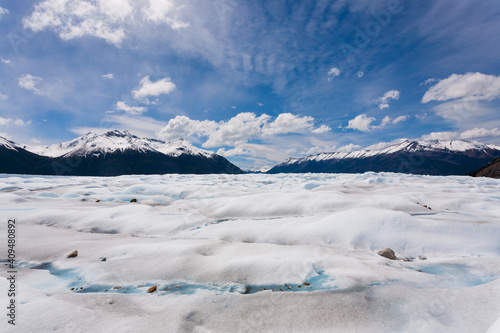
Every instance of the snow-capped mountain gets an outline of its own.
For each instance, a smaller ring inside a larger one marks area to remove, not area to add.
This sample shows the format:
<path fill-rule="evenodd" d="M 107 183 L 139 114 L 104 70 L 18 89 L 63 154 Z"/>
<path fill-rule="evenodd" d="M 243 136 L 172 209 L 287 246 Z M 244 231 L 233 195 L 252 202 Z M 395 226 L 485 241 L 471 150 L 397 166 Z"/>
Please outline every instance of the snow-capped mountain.
<path fill-rule="evenodd" d="M 136 174 L 165 174 L 169 173 L 190 174 L 208 174 L 217 173 L 239 174 L 244 172 L 224 158 L 212 152 L 197 148 L 187 141 L 182 139 L 169 143 L 154 139 L 140 138 L 125 131 L 110 131 L 101 135 L 90 133 L 68 142 L 46 146 L 22 146 L 0 137 L 0 173 L 12 173 L 54 175 L 99 176 L 112 176 Z"/>
<path fill-rule="evenodd" d="M 371 157 L 379 155 L 385 155 L 400 152 L 414 152 L 437 151 L 442 151 L 465 152 L 469 150 L 478 150 L 493 149 L 500 150 L 500 146 L 482 144 L 474 142 L 457 140 L 449 141 L 441 141 L 437 140 L 429 141 L 416 141 L 404 140 L 403 142 L 396 144 L 386 146 L 384 143 L 380 144 L 376 144 L 363 149 L 351 152 L 343 152 L 323 153 L 300 158 L 290 158 L 277 166 L 281 166 L 308 161 L 322 161 L 336 159 L 359 159 Z"/>
<path fill-rule="evenodd" d="M 19 145 L 14 142 L 11 141 L 5 138 L 1 137 L 0 138 L 0 147 L 4 147 L 11 150 L 17 151 L 17 148 L 19 148 Z"/>
<path fill-rule="evenodd" d="M 88 133 L 74 140 L 68 142 L 44 146 L 26 146 L 27 150 L 42 156 L 57 157 L 81 156 L 79 157 L 97 156 L 127 151 L 128 150 L 142 153 L 151 152 L 159 152 L 166 155 L 176 157 L 185 154 L 189 155 L 211 157 L 215 155 L 215 153 L 197 148 L 183 138 L 173 142 L 165 142 L 160 140 L 144 138 L 140 138 L 125 131 L 122 132 L 115 130 L 100 135 L 92 133 Z"/>
<path fill-rule="evenodd" d="M 357 151 L 325 153 L 299 158 L 290 158 L 271 169 L 268 173 L 295 172 L 312 172 L 355 173 L 371 171 L 380 172 L 400 172 L 441 175 L 456 174 L 467 174 L 490 162 L 496 158 L 500 157 L 500 146 L 460 140 L 448 141 L 435 140 L 431 141 L 421 141 L 403 140 L 393 144 L 377 144 Z"/>
<path fill-rule="evenodd" d="M 22 146 L 16 143 L 2 137 L 0 137 L 0 173 L 19 174 L 33 174 L 48 175 L 53 174 L 52 168 L 50 163 L 52 158 L 37 155 L 22 148 Z"/>

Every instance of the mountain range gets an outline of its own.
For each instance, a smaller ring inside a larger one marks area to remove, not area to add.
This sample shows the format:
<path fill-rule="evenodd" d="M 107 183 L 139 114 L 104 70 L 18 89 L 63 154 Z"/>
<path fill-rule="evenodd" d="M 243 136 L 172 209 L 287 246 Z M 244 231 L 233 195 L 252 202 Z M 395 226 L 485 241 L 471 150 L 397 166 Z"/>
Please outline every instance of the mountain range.
<path fill-rule="evenodd" d="M 432 175 L 465 175 L 480 169 L 500 156 L 500 146 L 490 145 L 467 141 L 458 140 L 450 141 L 422 141 L 404 140 L 393 144 L 380 144 L 368 147 L 364 149 L 352 152 L 346 152 L 324 153 L 301 158 L 290 158 L 268 171 L 268 173 L 362 173 L 371 171 L 376 172 L 395 172 Z"/>
<path fill-rule="evenodd" d="M 22 146 L 4 138 L 0 138 L 0 172 L 5 173 L 51 175 L 98 176 L 112 176 L 134 174 L 165 174 L 169 173 L 192 174 L 240 174 L 244 172 L 224 158 L 212 152 L 200 149 L 195 147 L 187 141 L 182 139 L 172 142 L 137 137 L 126 131 L 110 131 L 101 135 L 89 133 L 69 142 L 46 146 Z"/>
<path fill-rule="evenodd" d="M 69 142 L 44 146 L 31 146 L 21 145 L 0 137 L 0 173 L 19 174 L 93 176 L 112 176 L 134 174 L 165 174 L 169 173 L 192 174 L 243 174 L 242 170 L 224 158 L 210 151 L 197 148 L 187 141 L 182 139 L 171 142 L 138 137 L 127 132 L 114 130 L 103 134 L 89 133 Z M 382 143 L 352 152 L 341 152 L 323 153 L 300 158 L 290 158 L 270 169 L 267 173 L 341 173 L 392 172 L 433 175 L 468 175 L 498 177 L 500 172 L 500 146 L 460 140 L 448 141 L 423 141 L 401 140 L 391 144 Z M 497 158 L 496 164 L 490 164 Z"/>

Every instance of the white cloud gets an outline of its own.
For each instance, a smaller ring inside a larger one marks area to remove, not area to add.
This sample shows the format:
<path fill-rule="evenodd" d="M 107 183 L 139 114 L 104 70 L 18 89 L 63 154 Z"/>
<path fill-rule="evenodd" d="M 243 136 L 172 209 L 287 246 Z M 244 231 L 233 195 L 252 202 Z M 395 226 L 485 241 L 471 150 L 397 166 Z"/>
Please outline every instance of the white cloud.
<path fill-rule="evenodd" d="M 21 127 L 30 125 L 31 124 L 31 120 L 27 121 L 27 122 L 22 120 L 18 118 L 17 119 L 7 118 L 0 117 L 0 126 L 8 126 L 6 125 L 12 126 L 12 125 Z"/>
<path fill-rule="evenodd" d="M 357 150 L 361 148 L 361 146 L 353 144 L 346 145 L 338 148 L 336 145 L 332 145 L 332 142 L 317 142 L 315 145 L 312 141 L 317 141 L 315 140 L 311 140 L 311 143 L 314 144 L 312 147 L 307 147 L 304 149 L 297 149 L 297 147 L 289 148 L 291 149 L 286 150 L 286 153 L 291 156 L 304 156 L 317 155 L 323 153 L 328 153 L 337 152 L 346 153 L 351 152 Z"/>
<path fill-rule="evenodd" d="M 10 64 L 11 62 L 12 61 L 8 59 L 4 59 L 3 57 L 0 57 L 1 62 L 4 64 Z"/>
<path fill-rule="evenodd" d="M 114 74 L 113 73 L 110 73 L 102 75 L 102 77 L 108 79 L 112 79 L 114 78 Z"/>
<path fill-rule="evenodd" d="M 386 126 L 391 123 L 391 117 L 387 116 L 385 117 L 384 118 L 379 126 L 376 127 L 378 128 L 382 128 Z"/>
<path fill-rule="evenodd" d="M 214 123 L 210 123 L 208 139 L 202 146 L 208 148 L 227 146 L 234 146 L 238 144 L 247 142 L 249 140 L 257 138 L 262 135 L 262 127 L 271 117 L 265 114 L 258 117 L 252 113 L 241 113 L 226 121 L 219 122 L 214 128 Z"/>
<path fill-rule="evenodd" d="M 117 115 L 112 115 L 108 114 L 101 120 L 100 127 L 76 127 L 69 130 L 78 135 L 82 135 L 91 132 L 98 134 L 101 134 L 113 129 L 129 130 L 130 132 L 143 137 L 155 137 L 156 133 L 162 129 L 167 124 L 149 117 L 141 116 Z"/>
<path fill-rule="evenodd" d="M 495 137 L 500 136 L 500 132 L 497 128 L 490 130 L 489 130 L 482 128 L 476 128 L 469 130 L 465 131 L 460 134 L 460 138 L 464 140 L 469 140 L 481 138 L 491 137 Z"/>
<path fill-rule="evenodd" d="M 422 103 L 427 103 L 433 101 L 445 102 L 451 100 L 457 100 L 461 102 L 482 101 L 491 101 L 500 97 L 500 76 L 488 75 L 480 73 L 468 73 L 464 75 L 453 74 L 448 78 L 440 81 L 426 92 L 422 99 Z"/>
<path fill-rule="evenodd" d="M 251 153 L 252 152 L 248 151 L 241 147 L 235 147 L 237 148 L 227 150 L 224 148 L 220 148 L 217 152 L 217 154 L 226 157 L 232 157 L 237 156 L 250 155 Z"/>
<path fill-rule="evenodd" d="M 35 5 L 33 13 L 30 16 L 23 19 L 23 26 L 30 29 L 35 32 L 39 32 L 48 29 L 54 30 L 63 40 L 69 40 L 82 37 L 87 35 L 103 39 L 109 43 L 119 46 L 122 42 L 126 35 L 124 26 L 118 22 L 131 14 L 128 0 L 123 0 L 121 5 L 117 0 L 108 5 L 103 1 L 69 0 L 45 0 Z M 118 6 L 115 12 L 111 10 L 113 4 Z"/>
<path fill-rule="evenodd" d="M 343 146 L 335 150 L 338 152 L 342 152 L 347 153 L 355 151 L 361 149 L 362 147 L 358 145 L 351 143 L 351 144 Z"/>
<path fill-rule="evenodd" d="M 330 69 L 328 73 L 328 81 L 332 81 L 333 79 L 334 78 L 339 76 L 341 72 L 338 68 L 334 67 Z"/>
<path fill-rule="evenodd" d="M 243 156 L 247 156 L 251 159 L 270 162 L 271 160 L 275 164 L 282 161 L 288 157 L 288 154 L 284 151 L 283 146 L 279 145 L 266 143 L 267 144 L 246 143 L 242 143 L 235 146 L 236 151 L 242 148 L 243 152 Z"/>
<path fill-rule="evenodd" d="M 348 126 L 345 128 L 349 129 L 358 130 L 364 132 L 368 132 L 372 130 L 372 125 L 371 127 L 372 122 L 376 120 L 376 118 L 371 117 L 367 117 L 367 115 L 366 114 L 362 114 L 349 121 Z"/>
<path fill-rule="evenodd" d="M 170 140 L 174 139 L 192 137 L 204 137 L 208 136 L 217 129 L 218 125 L 215 121 L 211 121 L 205 120 L 206 121 L 193 120 L 185 116 L 177 116 L 170 120 L 167 125 L 160 130 L 157 135 L 161 138 L 166 140 Z"/>
<path fill-rule="evenodd" d="M 39 82 L 43 81 L 43 79 L 39 77 L 31 75 L 32 74 L 25 74 L 18 78 L 18 83 L 19 87 L 20 87 L 27 90 L 35 92 L 35 93 L 40 95 L 43 93 L 36 87 Z"/>
<path fill-rule="evenodd" d="M 13 124 L 16 126 L 26 126 L 31 125 L 31 120 L 27 121 L 27 122 L 20 119 L 17 119 L 13 121 Z"/>
<path fill-rule="evenodd" d="M 142 9 L 148 21 L 152 21 L 156 23 L 167 23 L 173 30 L 178 30 L 189 27 L 189 23 L 179 20 L 176 16 L 172 14 L 176 8 L 175 3 L 171 0 L 149 0 L 149 7 Z"/>
<path fill-rule="evenodd" d="M 422 140 L 473 140 L 494 137 L 500 137 L 500 131 L 496 128 L 490 130 L 483 128 L 476 128 L 462 132 L 433 132 L 427 135 L 422 136 Z"/>
<path fill-rule="evenodd" d="M 116 46 L 120 46 L 127 35 L 129 25 L 151 20 L 154 23 L 166 23 L 173 29 L 177 30 L 188 26 L 188 24 L 177 19 L 176 12 L 179 8 L 170 0 L 133 1 L 129 0 L 44 0 L 34 6 L 34 10 L 31 15 L 23 19 L 23 26 L 37 32 L 45 30 L 52 30 L 64 40 L 68 40 L 88 36 L 96 37 Z"/>
<path fill-rule="evenodd" d="M 448 120 L 455 122 L 457 126 L 462 125 L 466 119 L 469 119 L 469 122 L 479 117 L 487 114 L 492 111 L 483 106 L 477 101 L 456 100 L 448 102 L 435 106 L 433 109 L 437 115 Z M 470 119 L 473 115 L 475 118 Z"/>
<path fill-rule="evenodd" d="M 362 71 L 358 71 L 357 73 L 357 77 L 360 78 L 362 78 L 364 76 L 364 72 Z"/>
<path fill-rule="evenodd" d="M 132 92 L 135 99 L 143 99 L 152 96 L 158 96 L 164 94 L 169 94 L 176 89 L 176 85 L 172 82 L 171 82 L 170 78 L 164 78 L 158 81 L 154 82 L 150 81 L 149 76 L 145 76 L 140 82 L 140 87 Z"/>
<path fill-rule="evenodd" d="M 8 99 L 8 95 L 7 95 L 0 93 L 0 100 L 7 100 Z"/>
<path fill-rule="evenodd" d="M 110 115 L 105 117 L 104 121 L 108 123 L 112 123 L 120 125 L 124 129 L 129 129 L 129 130 L 144 136 L 147 137 L 153 137 L 157 131 L 160 131 L 166 124 L 165 122 L 154 119 L 150 117 L 142 116 L 115 115 L 114 115 Z"/>
<path fill-rule="evenodd" d="M 316 146 L 312 147 L 305 151 L 299 152 L 298 156 L 299 155 L 317 155 L 323 153 L 339 152 L 343 153 L 347 153 L 358 150 L 362 147 L 360 146 L 352 143 L 348 145 L 347 145 L 337 148 L 337 146 Z M 297 151 L 292 149 L 287 151 L 287 153 L 292 154 L 298 153 L 296 152 Z"/>
<path fill-rule="evenodd" d="M 263 107 L 264 105 L 264 104 L 259 102 L 258 105 L 259 107 Z"/>
<path fill-rule="evenodd" d="M 407 120 L 409 117 L 408 115 L 400 116 L 394 119 L 389 116 L 384 117 L 380 124 L 376 126 L 372 126 L 372 123 L 377 119 L 372 117 L 368 117 L 366 114 L 362 114 L 349 121 L 347 129 L 351 129 L 358 130 L 364 132 L 369 132 L 376 129 L 380 129 L 385 127 L 390 124 L 394 124 L 394 125 Z"/>
<path fill-rule="evenodd" d="M 305 155 L 309 156 L 311 155 L 315 155 L 327 152 L 334 152 L 336 148 L 336 146 L 315 146 L 310 148 L 303 154 L 299 154 L 301 155 Z M 291 153 L 291 149 L 287 152 Z"/>
<path fill-rule="evenodd" d="M 100 127 L 76 127 L 70 129 L 71 132 L 76 134 L 80 136 L 83 135 L 84 135 L 90 132 L 98 135 L 106 133 L 111 130 L 113 130 L 116 128 L 108 127 L 110 128 Z"/>
<path fill-rule="evenodd" d="M 194 137 L 206 139 L 201 146 L 208 148 L 231 146 L 236 147 L 246 143 L 250 140 L 257 139 L 268 139 L 278 135 L 294 133 L 312 133 L 316 130 L 314 127 L 314 118 L 297 116 L 289 113 L 281 114 L 273 121 L 271 116 L 264 114 L 258 117 L 253 113 L 240 113 L 229 120 L 217 122 L 208 120 L 201 121 L 197 120 L 193 120 L 185 116 L 178 116 L 170 120 L 166 126 L 157 133 L 158 137 L 167 140 Z M 235 154 L 239 151 L 224 151 L 225 154 Z M 320 127 L 321 131 L 326 127 Z"/>
<path fill-rule="evenodd" d="M 392 124 L 397 124 L 401 122 L 405 121 L 410 117 L 407 115 L 403 115 L 405 116 L 400 116 L 396 118 L 392 121 Z"/>
<path fill-rule="evenodd" d="M 147 111 L 147 107 L 130 106 L 125 103 L 126 102 L 120 101 L 116 103 L 115 107 L 117 110 L 121 110 L 124 111 L 129 114 L 134 115 L 139 115 Z"/>
<path fill-rule="evenodd" d="M 404 138 L 400 138 L 389 142 L 380 142 L 376 144 L 366 147 L 363 149 L 370 150 L 379 150 L 387 148 L 391 146 L 399 144 L 408 140 L 409 139 Z"/>
<path fill-rule="evenodd" d="M 331 130 L 331 127 L 330 127 L 326 125 L 322 125 L 318 128 L 313 130 L 311 133 L 316 134 L 322 134 L 327 132 Z"/>
<path fill-rule="evenodd" d="M 419 85 L 422 85 L 420 86 L 424 85 L 428 85 L 433 83 L 437 81 L 437 79 L 435 78 L 431 78 L 429 79 L 428 79 Z"/>
<path fill-rule="evenodd" d="M 400 96 L 400 92 L 396 90 L 391 90 L 387 92 L 382 96 L 375 101 L 379 104 L 379 108 L 382 109 L 389 108 L 389 101 L 392 100 L 398 100 Z"/>
<path fill-rule="evenodd" d="M 438 83 L 428 89 L 422 99 L 422 103 L 428 103 L 433 101 L 442 103 L 432 107 L 437 115 L 454 123 L 459 128 L 475 126 L 482 126 L 487 116 L 491 116 L 496 110 L 487 107 L 485 103 L 500 98 L 500 76 L 488 75 L 476 72 L 462 75 L 454 74 L 447 78 L 439 81 Z"/>
<path fill-rule="evenodd" d="M 8 14 L 9 12 L 9 10 L 4 8 L 0 7 L 0 17 L 4 15 L 4 14 Z"/>
<path fill-rule="evenodd" d="M 314 125 L 314 118 L 309 116 L 299 117 L 301 116 L 296 116 L 290 113 L 281 113 L 273 122 L 267 123 L 265 125 L 262 132 L 264 136 L 268 136 L 280 134 L 295 133 L 299 133 L 312 132 Z"/>
<path fill-rule="evenodd" d="M 133 1 L 127 0 L 98 0 L 99 5 L 98 10 L 106 15 L 112 22 L 122 21 L 122 22 L 128 18 L 133 14 Z"/>

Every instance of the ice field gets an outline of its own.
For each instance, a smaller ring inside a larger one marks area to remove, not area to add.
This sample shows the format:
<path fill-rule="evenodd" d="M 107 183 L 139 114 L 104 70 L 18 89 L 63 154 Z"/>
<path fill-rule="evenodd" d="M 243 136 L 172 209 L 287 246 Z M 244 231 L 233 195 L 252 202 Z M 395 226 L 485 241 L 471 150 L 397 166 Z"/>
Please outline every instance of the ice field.
<path fill-rule="evenodd" d="M 436 177 L 368 173 L 360 175 L 206 175 L 125 176 L 109 178 L 77 177 L 0 176 L 0 242 L 1 276 L 7 277 L 7 219 L 16 219 L 18 312 L 15 329 L 7 324 L 7 317 L 2 312 L 0 327 L 19 332 L 427 332 L 500 332 L 500 180 L 463 177 Z M 3 277 L 0 281 L 0 306 L 6 309 L 8 282 Z M 393 249 L 399 260 L 389 260 L 376 253 L 387 248 Z M 78 251 L 78 257 L 66 258 L 74 250 Z M 157 291 L 148 293 L 151 286 L 157 286 Z"/>

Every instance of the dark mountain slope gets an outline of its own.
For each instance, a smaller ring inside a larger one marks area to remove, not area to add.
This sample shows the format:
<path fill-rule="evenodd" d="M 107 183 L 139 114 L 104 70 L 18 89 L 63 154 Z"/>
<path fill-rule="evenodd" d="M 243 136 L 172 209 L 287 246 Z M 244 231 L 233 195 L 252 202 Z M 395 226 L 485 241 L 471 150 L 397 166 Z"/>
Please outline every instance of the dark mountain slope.
<path fill-rule="evenodd" d="M 500 179 L 500 158 L 498 158 L 490 164 L 472 173 L 471 172 L 471 176 L 478 177 L 484 177 L 495 178 Z"/>
<path fill-rule="evenodd" d="M 371 171 L 376 172 L 391 172 L 434 175 L 465 175 L 492 161 L 500 156 L 500 149 L 495 146 L 491 146 L 461 141 L 442 142 L 438 141 L 427 142 L 405 141 L 400 143 L 379 149 L 374 148 L 348 153 L 327 153 L 301 158 L 292 158 L 272 168 L 268 173 L 303 173 L 307 172 L 318 173 L 362 173 Z"/>
<path fill-rule="evenodd" d="M 112 176 L 138 174 L 166 174 L 170 173 L 189 174 L 240 174 L 244 172 L 224 158 L 212 152 L 196 148 L 188 142 L 182 139 L 169 143 L 154 139 L 139 138 L 127 132 L 111 131 L 101 135 L 89 133 L 70 142 L 48 146 L 26 147 L 29 151 L 19 145 L 0 137 L 0 173 L 48 175 L 99 176 Z"/>

